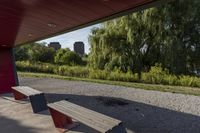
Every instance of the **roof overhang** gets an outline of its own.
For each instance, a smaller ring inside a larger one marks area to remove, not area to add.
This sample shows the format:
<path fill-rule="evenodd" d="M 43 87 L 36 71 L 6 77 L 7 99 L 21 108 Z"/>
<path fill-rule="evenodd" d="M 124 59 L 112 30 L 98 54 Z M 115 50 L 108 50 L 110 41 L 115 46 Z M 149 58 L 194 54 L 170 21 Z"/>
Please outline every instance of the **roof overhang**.
<path fill-rule="evenodd" d="M 0 47 L 12 47 L 29 42 L 36 41 L 57 35 L 78 29 L 85 27 L 117 17 L 136 11 L 163 3 L 167 2 L 169 0 L 1 0 L 0 3 Z"/>

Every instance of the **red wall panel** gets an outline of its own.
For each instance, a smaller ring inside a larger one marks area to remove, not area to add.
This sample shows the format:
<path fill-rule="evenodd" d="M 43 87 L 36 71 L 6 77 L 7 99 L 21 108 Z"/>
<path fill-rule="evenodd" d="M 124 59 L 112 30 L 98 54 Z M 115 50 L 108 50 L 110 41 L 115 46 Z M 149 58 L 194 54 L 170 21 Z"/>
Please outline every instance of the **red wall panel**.
<path fill-rule="evenodd" d="M 0 94 L 4 93 L 8 93 L 11 92 L 11 87 L 16 85 L 16 78 L 14 66 L 14 60 L 12 50 L 11 48 L 4 48 L 0 47 Z"/>

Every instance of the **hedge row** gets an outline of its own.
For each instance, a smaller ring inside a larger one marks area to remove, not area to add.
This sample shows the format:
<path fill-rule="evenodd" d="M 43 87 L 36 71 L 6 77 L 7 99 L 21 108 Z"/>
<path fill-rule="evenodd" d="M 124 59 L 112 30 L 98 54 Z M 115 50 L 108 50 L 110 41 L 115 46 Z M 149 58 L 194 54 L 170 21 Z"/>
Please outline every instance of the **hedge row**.
<path fill-rule="evenodd" d="M 61 66 L 45 63 L 41 63 L 37 62 L 35 63 L 31 63 L 27 61 L 23 61 L 19 62 L 16 62 L 17 70 L 20 71 L 33 72 L 48 73 L 60 75 L 65 76 L 73 77 L 88 78 L 95 79 L 110 80 L 114 81 L 135 82 L 139 82 L 153 84 L 175 85 L 182 86 L 196 87 L 200 87 L 200 79 L 199 77 L 182 75 L 182 76 L 171 75 L 167 70 L 163 70 L 161 67 L 157 66 L 151 67 L 151 71 L 144 73 L 142 73 L 142 79 L 138 81 L 138 77 L 137 74 L 133 74 L 130 72 L 125 73 L 121 72 L 118 70 L 112 71 L 112 72 L 104 70 L 95 70 L 80 66 Z"/>

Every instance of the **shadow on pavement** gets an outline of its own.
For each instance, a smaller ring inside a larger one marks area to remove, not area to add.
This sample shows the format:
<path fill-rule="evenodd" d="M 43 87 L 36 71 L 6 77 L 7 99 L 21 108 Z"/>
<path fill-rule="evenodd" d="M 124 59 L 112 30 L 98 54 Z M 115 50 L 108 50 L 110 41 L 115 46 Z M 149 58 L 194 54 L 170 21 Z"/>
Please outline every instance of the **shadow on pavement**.
<path fill-rule="evenodd" d="M 47 101 L 50 103 L 65 99 L 71 102 L 87 108 L 98 112 L 106 115 L 120 120 L 124 122 L 124 126 L 130 131 L 134 133 L 200 133 L 200 117 L 198 116 L 193 115 L 175 111 L 150 105 L 133 101 L 117 98 L 110 97 L 88 96 L 79 95 L 63 94 L 58 94 L 48 93 L 50 94 L 46 94 Z"/>
<path fill-rule="evenodd" d="M 34 133 L 39 132 L 37 131 L 41 129 L 37 129 L 30 127 L 25 126 L 20 124 L 20 122 L 0 115 L 0 133 Z"/>

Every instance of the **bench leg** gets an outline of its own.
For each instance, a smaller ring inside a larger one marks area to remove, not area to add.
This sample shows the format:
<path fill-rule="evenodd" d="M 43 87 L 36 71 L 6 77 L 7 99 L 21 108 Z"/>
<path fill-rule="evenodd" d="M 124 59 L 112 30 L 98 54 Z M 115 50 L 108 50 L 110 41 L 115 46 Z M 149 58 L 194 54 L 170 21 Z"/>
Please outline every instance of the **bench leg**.
<path fill-rule="evenodd" d="M 71 129 L 77 126 L 78 126 L 78 124 L 74 122 L 73 122 L 71 118 L 53 109 L 49 107 L 49 110 L 51 114 L 55 127 L 62 133 L 63 133 L 70 130 Z"/>
<path fill-rule="evenodd" d="M 34 114 L 35 113 L 37 113 L 48 109 L 46 100 L 43 92 L 42 94 L 40 94 L 34 95 L 29 97 Z"/>
<path fill-rule="evenodd" d="M 15 100 L 18 100 L 27 99 L 27 96 L 13 89 L 12 91 L 14 96 Z"/>
<path fill-rule="evenodd" d="M 123 124 L 124 123 L 121 123 L 115 127 L 110 131 L 106 132 L 107 133 L 127 133 L 127 132 Z"/>

